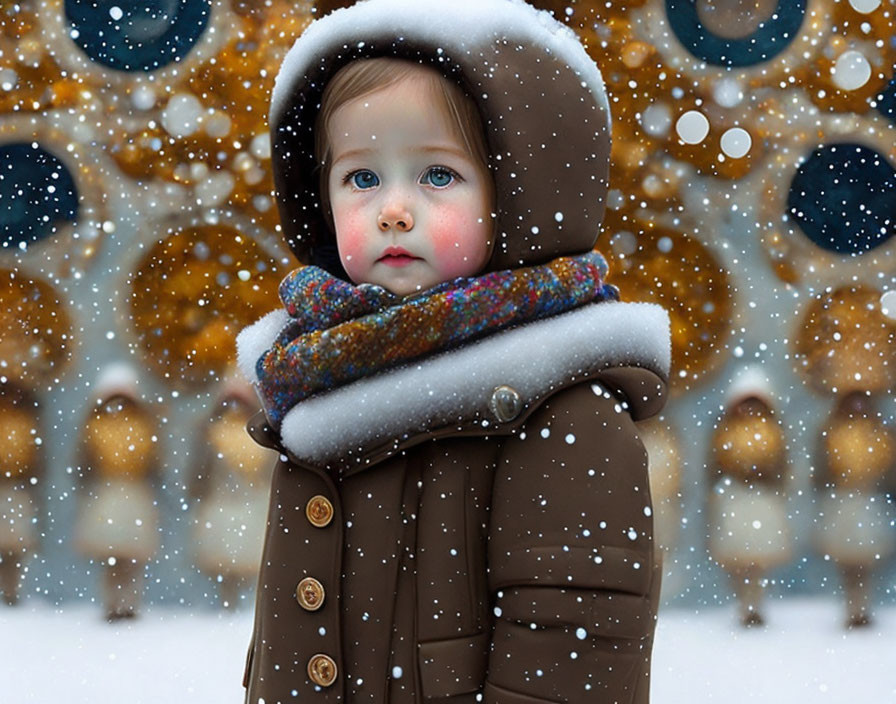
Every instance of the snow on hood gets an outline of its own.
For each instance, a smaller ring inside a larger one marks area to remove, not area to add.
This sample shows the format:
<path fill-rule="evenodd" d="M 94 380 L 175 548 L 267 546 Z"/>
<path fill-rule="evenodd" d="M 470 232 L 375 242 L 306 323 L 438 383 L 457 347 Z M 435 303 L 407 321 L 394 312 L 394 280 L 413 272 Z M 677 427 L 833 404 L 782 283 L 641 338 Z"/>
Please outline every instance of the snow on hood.
<path fill-rule="evenodd" d="M 761 401 L 770 408 L 774 408 L 778 400 L 765 369 L 759 364 L 750 364 L 739 369 L 724 395 L 725 408 L 731 408 L 743 401 L 750 398 L 755 398 Z"/>
<path fill-rule="evenodd" d="M 92 392 L 94 399 L 99 403 L 115 396 L 122 396 L 138 402 L 140 401 L 140 394 L 139 390 L 140 376 L 135 366 L 126 361 L 116 361 L 106 365 L 99 370 Z"/>
<path fill-rule="evenodd" d="M 609 107 L 599 71 L 571 29 L 557 21 L 547 12 L 538 10 L 520 0 L 368 0 L 356 3 L 352 8 L 341 8 L 312 23 L 297 41 L 284 59 L 274 85 L 270 113 L 270 124 L 275 124 L 286 109 L 290 97 L 314 60 L 332 55 L 334 47 L 341 44 L 374 40 L 390 42 L 399 37 L 424 41 L 437 52 L 466 53 L 479 50 L 496 41 L 516 41 L 522 46 L 535 45 L 558 57 L 585 81 L 591 82 L 591 92 L 608 112 Z"/>
<path fill-rule="evenodd" d="M 593 248 L 603 216 L 607 185 L 610 135 L 608 102 L 600 72 L 572 31 L 545 13 L 517 0 L 368 0 L 336 11 L 310 25 L 286 55 L 275 84 L 270 115 L 273 171 L 284 236 L 299 260 L 310 262 L 333 241 L 319 203 L 317 166 L 313 153 L 313 128 L 324 86 L 337 69 L 358 58 L 390 56 L 426 63 L 458 82 L 476 103 L 484 119 L 492 173 L 496 184 L 497 245 L 488 269 L 497 270 L 544 262 L 562 255 L 583 253 Z"/>

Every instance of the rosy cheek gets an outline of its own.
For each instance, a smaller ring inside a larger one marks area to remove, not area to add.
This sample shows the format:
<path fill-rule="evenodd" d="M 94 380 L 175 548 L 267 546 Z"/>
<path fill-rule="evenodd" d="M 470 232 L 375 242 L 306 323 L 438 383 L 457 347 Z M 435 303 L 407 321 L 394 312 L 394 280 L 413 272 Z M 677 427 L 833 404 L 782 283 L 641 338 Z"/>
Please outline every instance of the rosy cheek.
<path fill-rule="evenodd" d="M 365 232 L 364 221 L 360 209 L 344 207 L 334 211 L 334 222 L 339 255 L 343 266 L 353 281 L 358 282 L 364 273 L 364 256 Z"/>
<path fill-rule="evenodd" d="M 433 213 L 433 224 L 430 230 L 430 238 L 440 271 L 450 276 L 465 276 L 476 274 L 486 250 L 485 236 L 479 234 L 482 230 L 482 226 L 468 207 L 445 205 L 437 208 Z"/>

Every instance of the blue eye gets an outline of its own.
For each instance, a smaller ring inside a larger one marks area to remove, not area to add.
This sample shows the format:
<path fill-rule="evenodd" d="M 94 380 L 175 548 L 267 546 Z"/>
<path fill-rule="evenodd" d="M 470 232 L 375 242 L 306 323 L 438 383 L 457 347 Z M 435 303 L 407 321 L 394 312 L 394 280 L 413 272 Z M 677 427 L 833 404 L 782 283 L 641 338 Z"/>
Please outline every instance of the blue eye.
<path fill-rule="evenodd" d="M 421 180 L 422 183 L 438 188 L 444 188 L 452 184 L 457 176 L 452 170 L 444 167 L 432 167 L 426 171 Z"/>
<path fill-rule="evenodd" d="M 380 183 L 379 178 L 375 173 L 369 170 L 363 169 L 355 172 L 349 175 L 349 179 L 352 181 L 353 185 L 359 189 L 364 190 L 376 187 Z"/>

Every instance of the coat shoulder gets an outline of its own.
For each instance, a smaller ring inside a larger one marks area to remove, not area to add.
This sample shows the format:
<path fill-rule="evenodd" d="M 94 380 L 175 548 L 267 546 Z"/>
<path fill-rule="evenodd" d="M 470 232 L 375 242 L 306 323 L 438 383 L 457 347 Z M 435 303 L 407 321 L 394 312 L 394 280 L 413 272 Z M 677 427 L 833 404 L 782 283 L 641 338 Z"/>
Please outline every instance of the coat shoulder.
<path fill-rule="evenodd" d="M 666 403 L 667 391 L 667 384 L 666 380 L 650 369 L 634 366 L 621 366 L 604 369 L 598 374 L 598 378 L 612 393 L 616 394 L 628 403 L 630 413 L 633 419 L 637 421 L 649 418 L 659 413 Z"/>

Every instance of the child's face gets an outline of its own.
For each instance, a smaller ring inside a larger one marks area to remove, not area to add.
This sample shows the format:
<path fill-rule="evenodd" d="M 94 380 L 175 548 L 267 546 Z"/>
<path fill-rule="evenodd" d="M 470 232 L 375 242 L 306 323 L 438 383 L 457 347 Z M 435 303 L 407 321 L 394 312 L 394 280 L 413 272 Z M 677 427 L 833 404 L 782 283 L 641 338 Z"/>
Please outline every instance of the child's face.
<path fill-rule="evenodd" d="M 346 103 L 334 112 L 329 124 L 332 162 L 328 184 L 340 260 L 353 283 L 375 283 L 398 295 L 407 295 L 456 277 L 474 275 L 482 270 L 490 257 L 492 241 L 491 175 L 469 155 L 463 142 L 437 108 L 427 68 L 421 71 L 378 91 Z"/>

